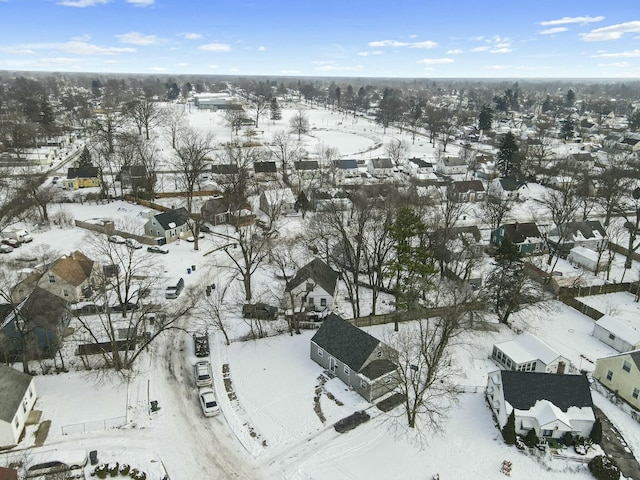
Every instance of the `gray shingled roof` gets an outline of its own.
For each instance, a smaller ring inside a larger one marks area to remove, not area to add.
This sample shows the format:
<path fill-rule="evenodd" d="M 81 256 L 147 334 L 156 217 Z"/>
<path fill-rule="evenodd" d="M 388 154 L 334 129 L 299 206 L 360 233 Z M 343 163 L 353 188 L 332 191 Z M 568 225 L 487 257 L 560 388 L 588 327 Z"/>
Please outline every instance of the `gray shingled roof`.
<path fill-rule="evenodd" d="M 536 224 L 531 222 L 526 223 L 516 223 L 503 225 L 505 232 L 505 237 L 509 239 L 512 243 L 517 244 L 523 243 L 528 238 L 537 238 L 542 239 L 542 236 Z"/>
<path fill-rule="evenodd" d="M 158 222 L 165 230 L 169 230 L 185 224 L 189 216 L 187 211 L 184 207 L 180 207 L 182 208 L 169 210 L 165 212 L 158 214 L 154 217 Z"/>
<path fill-rule="evenodd" d="M 15 415 L 27 390 L 32 379 L 32 376 L 5 365 L 0 365 L 0 420 L 7 422 L 12 422 Z"/>
<path fill-rule="evenodd" d="M 397 367 L 393 362 L 387 359 L 381 359 L 379 360 L 375 360 L 371 362 L 361 369 L 360 373 L 364 376 L 370 380 L 374 380 L 388 373 L 395 371 Z"/>
<path fill-rule="evenodd" d="M 275 162 L 255 162 L 253 165 L 255 174 L 256 173 L 276 173 L 277 171 L 277 167 Z"/>
<path fill-rule="evenodd" d="M 288 292 L 310 279 L 313 281 L 327 292 L 331 294 L 335 292 L 336 285 L 339 274 L 329 267 L 326 263 L 316 257 L 315 259 L 299 269 L 295 276 L 289 281 L 285 289 L 286 292 Z"/>
<path fill-rule="evenodd" d="M 508 371 L 501 371 L 505 400 L 515 408 L 521 410 L 527 410 L 534 406 L 537 400 L 547 400 L 560 409 L 565 412 L 571 407 L 593 407 L 593 403 L 588 380 L 584 375 L 574 375 L 530 372 Z"/>
<path fill-rule="evenodd" d="M 364 331 L 339 317 L 339 316 L 333 313 L 326 317 L 318 331 L 311 340 L 325 351 L 337 359 L 349 366 L 354 371 L 359 372 L 366 360 L 379 345 L 380 341 Z"/>

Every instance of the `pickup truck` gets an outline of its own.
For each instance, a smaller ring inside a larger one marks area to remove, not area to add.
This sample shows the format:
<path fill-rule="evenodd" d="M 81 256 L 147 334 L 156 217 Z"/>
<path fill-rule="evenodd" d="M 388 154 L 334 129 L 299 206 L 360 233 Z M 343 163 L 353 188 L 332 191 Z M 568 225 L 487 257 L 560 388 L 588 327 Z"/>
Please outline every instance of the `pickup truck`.
<path fill-rule="evenodd" d="M 208 337 L 205 333 L 204 335 L 200 334 L 194 334 L 193 338 L 194 340 L 194 349 L 196 357 L 204 357 L 208 356 L 210 352 L 209 345 Z"/>

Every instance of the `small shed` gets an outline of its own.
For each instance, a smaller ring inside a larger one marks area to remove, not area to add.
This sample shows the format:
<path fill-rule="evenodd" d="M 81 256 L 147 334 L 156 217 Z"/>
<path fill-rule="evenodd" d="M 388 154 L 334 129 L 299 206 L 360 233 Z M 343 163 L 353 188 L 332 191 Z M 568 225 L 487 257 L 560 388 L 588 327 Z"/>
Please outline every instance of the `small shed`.
<path fill-rule="evenodd" d="M 571 249 L 567 258 L 567 259 L 571 264 L 576 265 L 591 271 L 596 271 L 596 269 L 600 270 L 603 266 L 604 260 L 597 252 L 588 248 L 580 246 L 576 246 Z"/>
<path fill-rule="evenodd" d="M 501 365 L 510 370 L 519 371 L 526 371 L 546 373 L 565 373 L 567 367 L 571 362 L 554 349 L 537 337 L 527 332 L 525 332 L 514 339 L 509 341 L 498 343 L 493 346 L 492 358 Z"/>
<path fill-rule="evenodd" d="M 615 317 L 609 315 L 605 315 L 595 322 L 593 332 L 593 336 L 602 342 L 610 346 L 616 350 L 622 353 L 638 349 L 640 348 L 640 332 L 625 324 Z"/>

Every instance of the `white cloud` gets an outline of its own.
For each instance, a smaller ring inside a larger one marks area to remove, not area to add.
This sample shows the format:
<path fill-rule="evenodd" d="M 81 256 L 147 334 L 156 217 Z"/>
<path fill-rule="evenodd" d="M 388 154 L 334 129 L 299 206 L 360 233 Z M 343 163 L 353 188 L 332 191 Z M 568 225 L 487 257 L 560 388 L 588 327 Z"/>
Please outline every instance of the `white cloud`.
<path fill-rule="evenodd" d="M 315 65 L 324 65 L 335 64 L 336 62 L 332 60 L 327 60 L 329 61 L 312 61 L 311 63 Z"/>
<path fill-rule="evenodd" d="M 478 52 L 486 52 L 494 54 L 498 54 L 509 53 L 513 51 L 511 47 L 511 40 L 507 37 L 502 37 L 497 35 L 489 38 L 484 38 L 485 45 L 480 46 L 472 48 L 471 52 L 477 53 Z"/>
<path fill-rule="evenodd" d="M 31 55 L 36 53 L 33 49 L 29 48 L 19 47 L 0 47 L 0 52 L 3 52 L 8 54 L 17 55 Z"/>
<path fill-rule="evenodd" d="M 184 32 L 186 33 L 182 33 L 178 34 L 178 35 L 183 37 L 188 40 L 195 40 L 203 38 L 203 35 L 198 33 L 188 32 Z"/>
<path fill-rule="evenodd" d="M 114 35 L 119 39 L 121 43 L 138 45 L 143 46 L 153 45 L 161 42 L 161 39 L 154 35 L 143 35 L 142 33 L 133 31 L 123 34 Z"/>
<path fill-rule="evenodd" d="M 132 53 L 136 52 L 136 49 L 127 47 L 103 47 L 85 42 L 72 41 L 61 44 L 40 44 L 33 47 L 52 50 L 60 49 L 59 50 L 69 53 L 85 55 L 115 55 L 121 53 Z"/>
<path fill-rule="evenodd" d="M 449 58 L 428 58 L 417 61 L 417 63 L 427 65 L 433 65 L 442 64 L 453 63 L 454 61 L 453 59 Z"/>
<path fill-rule="evenodd" d="M 266 47 L 262 46 L 259 46 L 258 49 L 258 51 L 265 51 L 267 50 Z"/>
<path fill-rule="evenodd" d="M 596 66 L 601 67 L 610 67 L 621 68 L 625 68 L 630 66 L 629 62 L 624 61 L 622 62 L 615 62 L 603 64 L 599 64 Z"/>
<path fill-rule="evenodd" d="M 212 43 L 208 44 L 205 44 L 198 47 L 202 50 L 212 52 L 227 52 L 231 50 L 231 46 L 229 44 L 217 43 Z"/>
<path fill-rule="evenodd" d="M 107 59 L 102 62 L 104 64 L 114 64 L 118 63 L 118 61 L 114 59 Z"/>
<path fill-rule="evenodd" d="M 189 64 L 184 62 L 179 62 L 181 63 L 176 64 L 176 66 L 183 68 L 189 66 Z"/>
<path fill-rule="evenodd" d="M 585 24 L 599 22 L 606 18 L 603 16 L 590 17 L 588 16 L 579 16 L 577 17 L 564 17 L 560 19 L 553 20 L 540 22 L 540 25 L 544 26 L 548 26 L 570 24 L 576 24 L 574 23 Z"/>
<path fill-rule="evenodd" d="M 432 41 L 412 42 L 404 42 L 392 40 L 385 40 L 381 41 L 373 41 L 368 43 L 368 47 L 403 47 L 412 48 L 431 49 L 437 47 L 438 45 L 437 43 Z"/>
<path fill-rule="evenodd" d="M 514 68 L 510 65 L 484 65 L 486 66 L 481 67 L 486 70 L 502 70 L 510 69 Z"/>
<path fill-rule="evenodd" d="M 601 53 L 590 56 L 593 58 L 640 58 L 640 48 L 635 50 L 628 51 L 609 53 Z"/>
<path fill-rule="evenodd" d="M 326 64 L 316 68 L 317 71 L 327 72 L 342 71 L 361 71 L 364 67 L 360 65 L 346 66 L 348 65 Z"/>
<path fill-rule="evenodd" d="M 447 51 L 446 54 L 451 55 L 455 55 L 464 53 L 462 49 L 452 49 Z"/>
<path fill-rule="evenodd" d="M 568 31 L 568 27 L 553 27 L 555 28 L 546 29 L 539 32 L 542 35 L 552 35 Z"/>
<path fill-rule="evenodd" d="M 65 0 L 58 2 L 58 6 L 59 5 L 71 7 L 82 8 L 94 6 L 102 4 L 110 3 L 110 0 Z"/>
<path fill-rule="evenodd" d="M 301 71 L 295 70 L 282 70 L 280 73 L 284 75 L 297 75 L 301 73 Z"/>
<path fill-rule="evenodd" d="M 150 67 L 149 70 L 155 72 L 166 72 L 167 70 L 167 68 L 165 67 Z"/>
<path fill-rule="evenodd" d="M 71 40 L 76 41 L 82 41 L 86 42 L 86 41 L 90 40 L 91 36 L 88 34 L 82 34 L 82 35 L 74 37 L 71 37 Z"/>
<path fill-rule="evenodd" d="M 626 33 L 640 33 L 640 21 L 632 21 L 613 25 L 592 30 L 591 32 L 581 35 L 583 41 L 605 41 L 619 39 Z"/>
<path fill-rule="evenodd" d="M 375 55 L 382 55 L 384 52 L 380 50 L 373 50 L 375 51 L 363 52 L 358 52 L 357 55 L 360 56 L 365 57 Z"/>
<path fill-rule="evenodd" d="M 218 67 L 218 65 L 215 65 L 212 64 L 208 65 L 208 68 L 213 69 L 217 69 Z"/>
<path fill-rule="evenodd" d="M 155 0 L 126 0 L 128 4 L 129 3 L 135 6 L 141 6 L 139 7 L 149 6 L 154 4 Z"/>

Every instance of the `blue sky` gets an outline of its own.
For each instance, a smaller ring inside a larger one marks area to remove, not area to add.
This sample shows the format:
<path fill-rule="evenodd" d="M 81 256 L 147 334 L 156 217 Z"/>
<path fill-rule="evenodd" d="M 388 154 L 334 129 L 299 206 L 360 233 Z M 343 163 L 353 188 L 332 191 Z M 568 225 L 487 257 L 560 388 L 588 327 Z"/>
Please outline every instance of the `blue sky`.
<path fill-rule="evenodd" d="M 329 0 L 319 1 L 303 0 L 0 0 L 0 70 L 76 71 L 155 74 L 213 74 L 375 77 L 400 77 L 617 78 L 640 78 L 640 9 L 636 0 L 513 0 L 475 1 L 387 0 Z"/>

